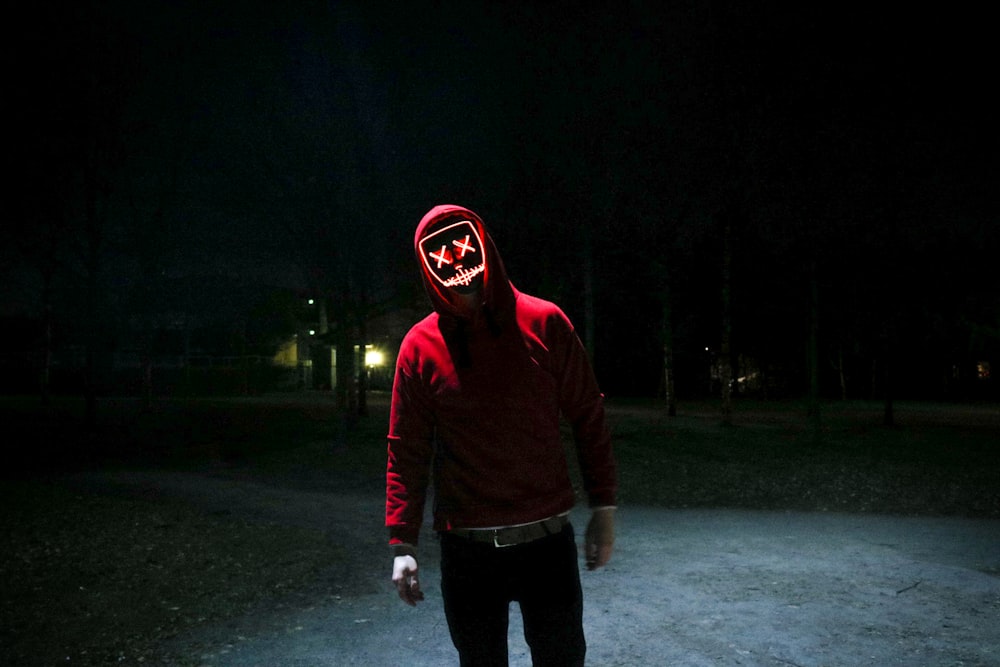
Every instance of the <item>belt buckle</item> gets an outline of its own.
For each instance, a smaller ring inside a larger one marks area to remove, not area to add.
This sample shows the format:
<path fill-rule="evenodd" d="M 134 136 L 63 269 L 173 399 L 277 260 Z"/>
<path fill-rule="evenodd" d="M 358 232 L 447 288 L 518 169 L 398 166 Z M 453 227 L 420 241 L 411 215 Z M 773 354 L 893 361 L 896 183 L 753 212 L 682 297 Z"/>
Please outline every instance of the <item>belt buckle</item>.
<path fill-rule="evenodd" d="M 493 544 L 495 548 L 508 548 L 516 545 L 518 543 L 500 543 L 499 538 L 500 533 L 501 529 L 493 529 Z"/>

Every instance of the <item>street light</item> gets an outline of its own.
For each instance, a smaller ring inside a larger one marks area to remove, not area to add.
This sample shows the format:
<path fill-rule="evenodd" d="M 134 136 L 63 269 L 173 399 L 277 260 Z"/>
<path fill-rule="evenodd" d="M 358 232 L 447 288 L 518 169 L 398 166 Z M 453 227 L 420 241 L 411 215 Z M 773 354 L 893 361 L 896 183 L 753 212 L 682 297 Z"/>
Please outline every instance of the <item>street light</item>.
<path fill-rule="evenodd" d="M 373 348 L 368 348 L 365 353 L 365 366 L 370 367 L 381 366 L 384 362 L 384 356 L 382 352 Z"/>

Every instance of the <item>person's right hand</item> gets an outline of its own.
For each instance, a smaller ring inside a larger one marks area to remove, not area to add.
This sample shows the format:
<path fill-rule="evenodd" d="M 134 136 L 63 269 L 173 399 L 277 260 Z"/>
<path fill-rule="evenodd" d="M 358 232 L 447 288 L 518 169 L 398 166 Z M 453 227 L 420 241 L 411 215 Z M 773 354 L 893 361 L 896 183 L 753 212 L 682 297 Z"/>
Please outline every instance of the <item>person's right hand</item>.
<path fill-rule="evenodd" d="M 416 606 L 417 602 L 422 601 L 424 596 L 420 588 L 418 577 L 418 566 L 414 557 L 410 555 L 403 555 L 394 557 L 392 580 L 396 587 L 399 597 L 409 605 Z"/>

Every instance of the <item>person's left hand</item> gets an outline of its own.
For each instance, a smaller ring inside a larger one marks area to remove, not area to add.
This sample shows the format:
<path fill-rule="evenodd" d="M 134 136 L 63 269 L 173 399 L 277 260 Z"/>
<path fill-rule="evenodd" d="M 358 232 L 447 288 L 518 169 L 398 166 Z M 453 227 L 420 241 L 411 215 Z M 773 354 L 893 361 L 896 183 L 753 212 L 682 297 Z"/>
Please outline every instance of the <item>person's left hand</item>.
<path fill-rule="evenodd" d="M 593 570 L 602 567 L 608 563 L 611 557 L 615 537 L 614 524 L 614 508 L 609 508 L 594 510 L 587 526 L 585 535 L 584 552 L 587 570 Z"/>

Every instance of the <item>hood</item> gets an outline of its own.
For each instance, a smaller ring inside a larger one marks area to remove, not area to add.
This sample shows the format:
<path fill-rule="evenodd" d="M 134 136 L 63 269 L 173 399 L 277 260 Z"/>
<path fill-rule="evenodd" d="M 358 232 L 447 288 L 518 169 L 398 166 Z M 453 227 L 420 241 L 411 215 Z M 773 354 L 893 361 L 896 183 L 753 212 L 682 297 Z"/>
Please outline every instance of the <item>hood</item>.
<path fill-rule="evenodd" d="M 478 321 L 481 314 L 493 325 L 502 325 L 513 311 L 516 291 L 510 283 L 500 256 L 484 223 L 478 215 L 465 207 L 454 205 L 438 205 L 424 215 L 415 232 L 414 247 L 424 287 L 436 312 L 446 320 Z M 458 291 L 472 280 L 482 280 L 482 302 L 473 310 L 463 303 L 456 290 L 446 288 L 442 283 L 457 284 Z M 451 263 L 459 256 L 445 255 L 445 248 L 438 248 L 438 239 L 459 228 L 464 233 L 456 240 L 450 240 L 448 247 L 454 245 L 463 255 L 464 264 Z M 481 246 L 483 262 L 477 256 Z"/>

